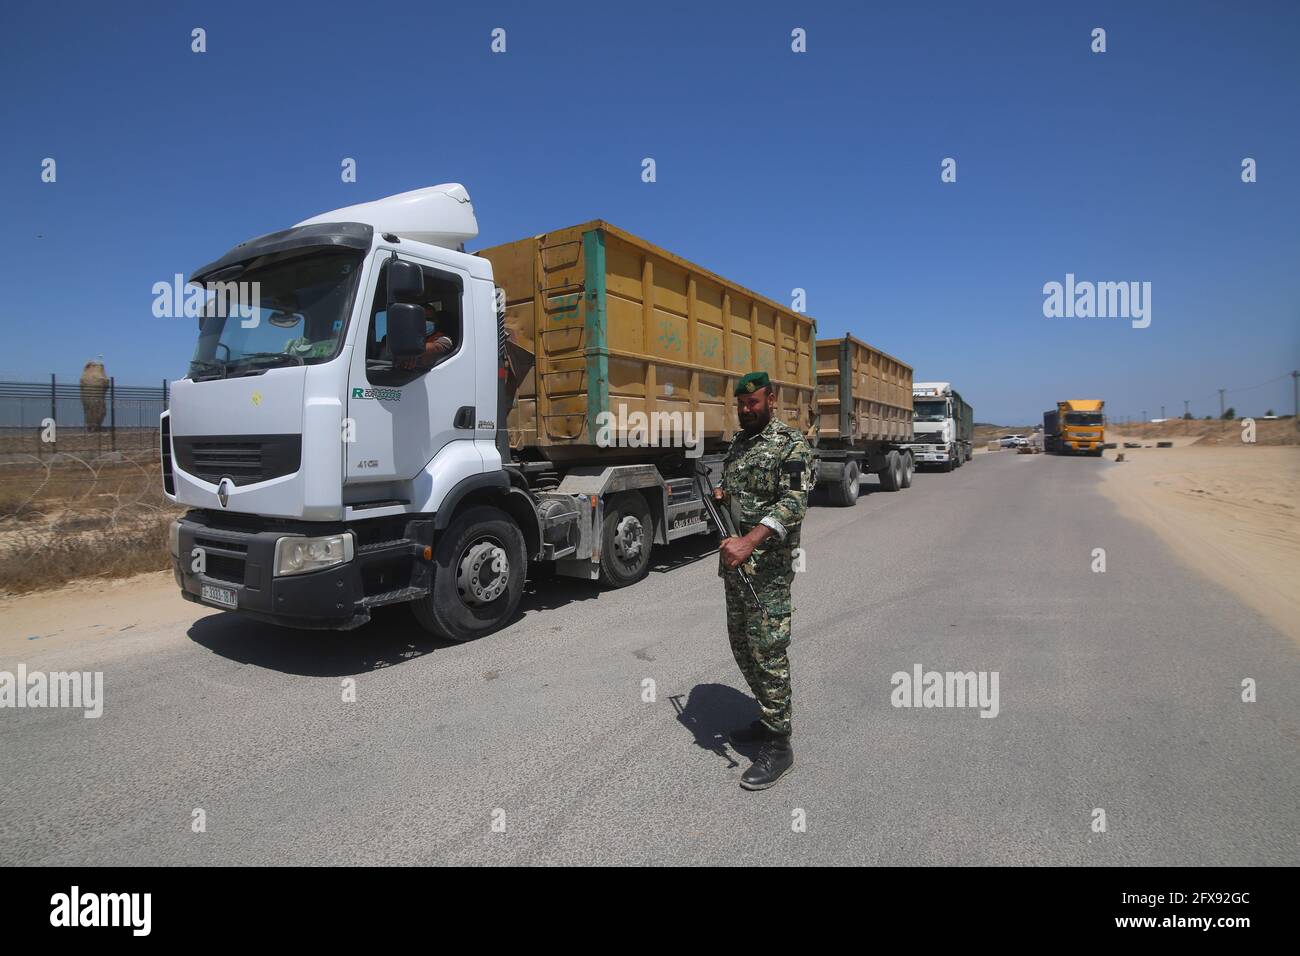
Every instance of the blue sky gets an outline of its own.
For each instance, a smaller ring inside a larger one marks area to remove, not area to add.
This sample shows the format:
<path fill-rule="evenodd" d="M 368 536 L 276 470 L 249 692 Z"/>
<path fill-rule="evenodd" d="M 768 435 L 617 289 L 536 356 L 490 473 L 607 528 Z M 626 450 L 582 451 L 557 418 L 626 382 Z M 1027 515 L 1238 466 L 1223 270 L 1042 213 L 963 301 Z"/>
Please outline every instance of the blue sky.
<path fill-rule="evenodd" d="M 1264 385 L 1227 396 L 1242 414 L 1292 410 L 1291 371 L 1300 361 L 1300 3 L 681 3 L 357 4 L 326 1 L 299 8 L 269 3 L 72 4 L 7 2 L 0 10 L 3 148 L 0 152 L 0 379 L 73 378 L 97 354 L 122 384 L 145 384 L 182 375 L 194 343 L 192 321 L 153 318 L 151 285 L 213 259 L 237 242 L 339 206 L 439 182 L 462 181 L 475 201 L 483 246 L 601 217 L 782 302 L 803 287 L 822 336 L 851 332 L 913 365 L 918 378 L 953 380 L 985 421 L 1025 424 L 1060 397 L 1105 397 L 1111 417 L 1181 413 L 1186 398 L 1197 416 L 1219 411 L 1217 389 Z M 1044 318 L 1042 285 L 1069 273 L 1083 280 L 1152 282 L 1152 325 L 1135 330 L 1127 320 Z M 1258 183 L 1240 182 L 1242 157 L 1258 161 Z M 807 29 L 808 53 L 791 53 L 790 30 Z M 1090 30 L 1107 29 L 1107 53 L 1090 53 Z M 208 53 L 190 52 L 191 28 L 207 30 Z M 341 158 L 357 159 L 358 182 L 340 182 Z M 506 29 L 507 53 L 489 52 L 492 28 Z M 939 182 L 944 157 L 957 159 L 957 183 Z M 43 158 L 57 159 L 58 182 L 40 182 Z M 658 182 L 641 182 L 642 157 L 655 158 Z"/>

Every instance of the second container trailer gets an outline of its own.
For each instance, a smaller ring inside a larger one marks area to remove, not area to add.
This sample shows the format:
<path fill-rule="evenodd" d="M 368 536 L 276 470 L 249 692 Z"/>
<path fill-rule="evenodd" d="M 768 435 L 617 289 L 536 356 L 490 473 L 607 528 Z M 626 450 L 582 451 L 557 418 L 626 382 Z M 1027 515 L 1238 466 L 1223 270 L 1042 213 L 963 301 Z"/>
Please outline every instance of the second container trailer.
<path fill-rule="evenodd" d="M 850 335 L 839 338 L 818 339 L 816 344 L 818 425 L 817 429 L 818 487 L 832 505 L 851 506 L 858 498 L 860 477 L 875 473 L 885 491 L 897 491 L 910 486 L 915 465 L 908 445 L 913 439 L 912 367 Z"/>

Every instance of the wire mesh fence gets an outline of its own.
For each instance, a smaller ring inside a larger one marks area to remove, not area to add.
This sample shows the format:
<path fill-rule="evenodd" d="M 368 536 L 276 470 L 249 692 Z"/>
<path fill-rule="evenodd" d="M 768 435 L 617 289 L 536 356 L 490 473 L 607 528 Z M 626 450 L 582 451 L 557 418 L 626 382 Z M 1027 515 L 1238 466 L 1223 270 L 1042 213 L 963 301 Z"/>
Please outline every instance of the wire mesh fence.
<path fill-rule="evenodd" d="M 97 455 L 116 452 L 130 453 L 132 458 L 149 451 L 157 455 L 159 416 L 167 407 L 169 384 L 165 381 L 156 386 L 118 385 L 112 377 L 101 384 L 60 383 L 53 374 L 47 382 L 0 382 L 0 461 L 14 455 L 50 458 L 58 454 Z"/>

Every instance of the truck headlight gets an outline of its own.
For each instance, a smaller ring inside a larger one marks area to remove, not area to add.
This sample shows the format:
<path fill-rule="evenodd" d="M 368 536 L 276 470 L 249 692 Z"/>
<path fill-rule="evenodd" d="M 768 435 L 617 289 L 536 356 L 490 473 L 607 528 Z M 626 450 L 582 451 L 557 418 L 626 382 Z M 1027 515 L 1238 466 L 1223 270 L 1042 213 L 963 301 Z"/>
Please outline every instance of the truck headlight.
<path fill-rule="evenodd" d="M 277 540 L 275 549 L 274 576 L 285 576 L 305 573 L 331 567 L 352 561 L 354 552 L 354 539 L 350 532 L 318 537 L 282 537 Z"/>
<path fill-rule="evenodd" d="M 180 530 L 181 526 L 179 520 L 173 520 L 169 526 L 169 547 L 171 555 L 176 558 L 179 558 L 180 552 Z"/>

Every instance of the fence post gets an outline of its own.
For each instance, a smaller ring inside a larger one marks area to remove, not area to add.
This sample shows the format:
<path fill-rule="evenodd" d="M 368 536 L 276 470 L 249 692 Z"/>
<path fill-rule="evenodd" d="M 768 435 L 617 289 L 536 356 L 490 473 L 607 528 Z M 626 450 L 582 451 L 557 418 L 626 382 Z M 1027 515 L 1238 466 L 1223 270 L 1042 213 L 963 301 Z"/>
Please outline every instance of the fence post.
<path fill-rule="evenodd" d="M 111 442 L 111 450 L 116 451 L 116 414 L 115 391 L 115 377 L 110 377 L 109 389 L 110 401 L 110 420 Z"/>

